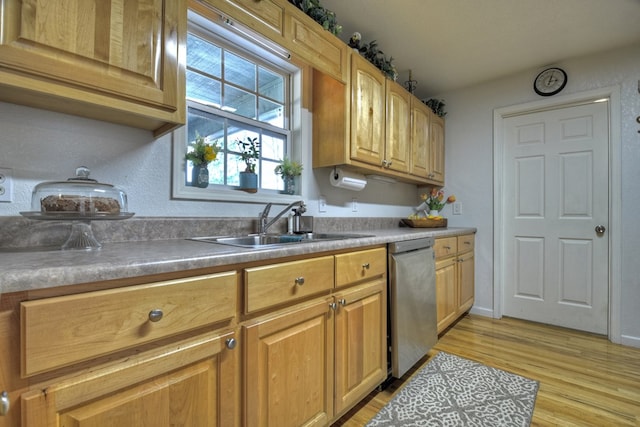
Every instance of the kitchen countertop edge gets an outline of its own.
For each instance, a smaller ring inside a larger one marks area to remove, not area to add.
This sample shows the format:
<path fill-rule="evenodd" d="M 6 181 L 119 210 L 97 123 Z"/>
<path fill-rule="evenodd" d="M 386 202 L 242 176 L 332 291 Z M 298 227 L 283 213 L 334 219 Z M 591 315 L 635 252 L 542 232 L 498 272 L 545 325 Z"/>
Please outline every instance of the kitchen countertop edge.
<path fill-rule="evenodd" d="M 93 251 L 73 250 L 46 250 L 3 252 L 0 256 L 0 270 L 2 274 L 0 281 L 0 294 L 129 278 L 192 270 L 302 255 L 378 245 L 424 237 L 447 237 L 477 232 L 476 228 L 469 227 L 439 229 L 413 228 L 403 228 L 351 231 L 346 234 L 358 234 L 372 236 L 339 240 L 323 241 L 260 249 L 251 249 L 180 239 L 114 243 L 103 244 L 102 249 Z"/>

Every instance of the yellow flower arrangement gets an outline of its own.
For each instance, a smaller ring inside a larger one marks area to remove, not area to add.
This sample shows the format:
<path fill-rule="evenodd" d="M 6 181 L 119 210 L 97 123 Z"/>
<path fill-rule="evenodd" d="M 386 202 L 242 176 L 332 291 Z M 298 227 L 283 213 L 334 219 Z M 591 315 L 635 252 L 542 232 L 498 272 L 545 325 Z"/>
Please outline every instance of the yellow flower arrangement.
<path fill-rule="evenodd" d="M 196 131 L 196 135 L 195 142 L 189 144 L 193 149 L 185 154 L 185 160 L 191 161 L 194 166 L 206 166 L 211 162 L 215 161 L 220 150 L 220 149 L 216 143 L 210 144 L 206 143 L 206 139 Z"/>

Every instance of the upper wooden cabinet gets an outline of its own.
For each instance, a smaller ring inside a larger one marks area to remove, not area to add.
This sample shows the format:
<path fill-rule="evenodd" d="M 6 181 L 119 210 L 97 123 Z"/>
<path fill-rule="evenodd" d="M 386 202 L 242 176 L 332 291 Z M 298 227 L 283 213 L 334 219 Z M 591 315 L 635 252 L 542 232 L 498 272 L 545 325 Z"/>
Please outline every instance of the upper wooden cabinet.
<path fill-rule="evenodd" d="M 385 131 L 386 107 L 385 103 L 386 95 L 385 76 L 360 55 L 352 54 L 351 69 L 351 129 L 350 133 L 351 141 L 351 159 L 363 162 L 378 167 L 382 166 L 385 154 Z M 320 93 L 313 96 L 322 96 Z"/>
<path fill-rule="evenodd" d="M 412 174 L 422 177 L 426 177 L 429 183 L 442 186 L 444 185 L 444 119 L 433 113 L 429 107 L 416 98 L 412 98 L 411 109 L 411 145 L 412 153 L 410 170 Z"/>
<path fill-rule="evenodd" d="M 185 122 L 185 86 L 186 0 L 32 0 L 28 1 L 6 0 L 0 4 L 1 29 L 0 40 L 0 100 L 42 108 L 149 129 L 160 135 Z"/>
<path fill-rule="evenodd" d="M 272 0 L 198 0 L 198 2 L 205 3 L 226 14 L 233 19 L 238 21 L 277 43 L 282 42 L 284 35 L 284 23 L 285 17 L 286 1 Z"/>
<path fill-rule="evenodd" d="M 346 84 L 323 72 L 314 69 L 312 90 L 313 94 L 313 167 L 348 166 L 359 173 L 385 175 L 408 183 L 444 185 L 444 121 L 433 114 L 429 108 L 397 83 L 386 78 L 378 69 L 357 53 L 351 53 L 351 79 Z"/>
<path fill-rule="evenodd" d="M 412 132 L 410 108 L 412 98 L 409 92 L 405 90 L 402 86 L 395 82 L 387 79 L 386 86 L 386 134 L 385 157 L 382 164 L 391 170 L 408 173 L 410 169 L 412 145 L 411 136 Z"/>
<path fill-rule="evenodd" d="M 444 119 L 430 112 L 429 145 L 429 169 L 427 178 L 431 181 L 437 184 L 444 185 L 444 165 L 445 161 L 444 146 Z"/>
<path fill-rule="evenodd" d="M 430 168 L 430 160 L 429 135 L 431 111 L 428 106 L 414 97 L 412 97 L 411 108 L 411 155 L 410 174 L 422 177 L 428 177 Z"/>

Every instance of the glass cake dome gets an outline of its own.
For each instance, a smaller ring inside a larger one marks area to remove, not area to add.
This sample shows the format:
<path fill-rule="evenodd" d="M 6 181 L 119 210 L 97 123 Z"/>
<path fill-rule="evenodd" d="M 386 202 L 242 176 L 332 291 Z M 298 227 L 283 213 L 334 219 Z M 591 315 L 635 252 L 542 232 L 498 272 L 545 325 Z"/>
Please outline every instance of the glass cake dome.
<path fill-rule="evenodd" d="M 62 245 L 61 249 L 83 249 L 88 250 L 102 248 L 100 242 L 94 237 L 91 227 L 91 220 L 117 220 L 130 218 L 135 214 L 128 212 L 127 196 L 125 192 L 117 187 L 110 184 L 101 183 L 94 179 L 89 178 L 90 171 L 87 167 L 81 166 L 76 169 L 76 176 L 65 181 L 44 182 L 36 185 L 32 193 L 31 211 L 19 213 L 25 217 L 36 220 L 67 220 L 72 221 L 71 232 L 66 242 Z"/>
<path fill-rule="evenodd" d="M 100 183 L 96 179 L 89 178 L 90 172 L 88 168 L 81 166 L 76 169 L 76 176 L 65 181 L 44 182 L 36 185 L 33 191 L 31 206 L 33 212 L 40 212 L 44 215 L 54 216 L 87 217 L 92 218 L 106 216 L 119 216 L 127 211 L 127 197 L 124 191 L 110 184 Z"/>

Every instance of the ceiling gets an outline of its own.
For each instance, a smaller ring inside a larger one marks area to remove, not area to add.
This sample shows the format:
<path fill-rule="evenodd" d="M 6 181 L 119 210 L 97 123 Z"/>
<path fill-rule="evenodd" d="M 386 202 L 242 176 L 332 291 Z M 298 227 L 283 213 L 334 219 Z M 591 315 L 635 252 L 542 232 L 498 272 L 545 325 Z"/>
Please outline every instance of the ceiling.
<path fill-rule="evenodd" d="M 354 31 L 361 32 L 363 44 L 375 41 L 387 57 L 392 57 L 399 75 L 398 82 L 404 83 L 412 69 L 412 78 L 417 81 L 416 96 L 424 98 L 527 70 L 536 70 L 569 58 L 586 55 L 640 43 L 640 0 L 367 0 L 321 0 L 320 5 L 336 13 L 338 22 L 343 28 L 339 37 L 346 42 Z"/>

